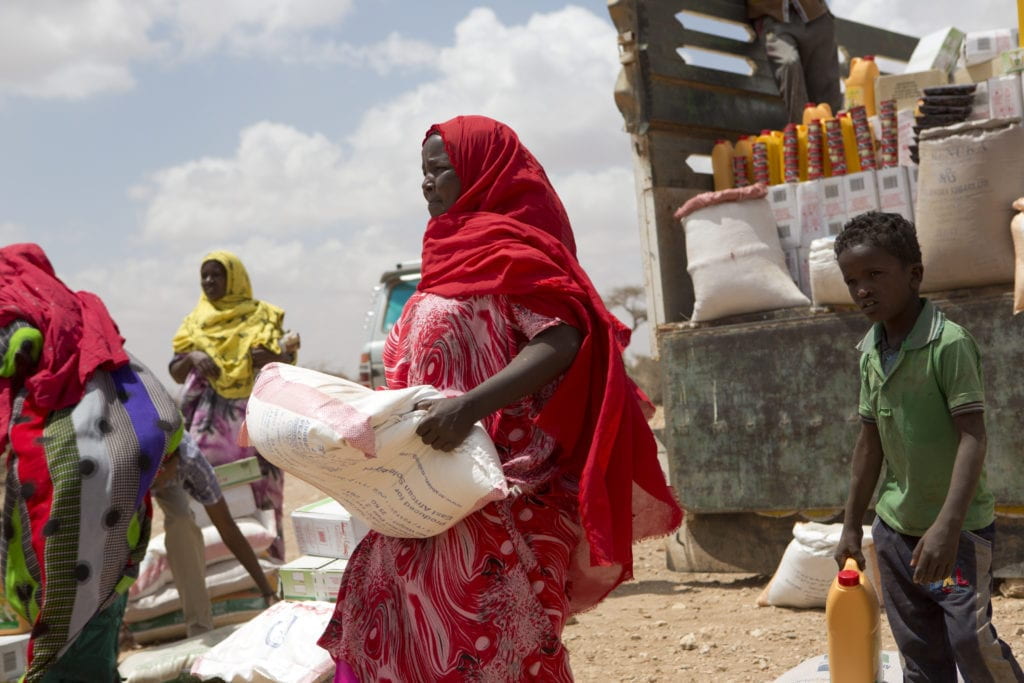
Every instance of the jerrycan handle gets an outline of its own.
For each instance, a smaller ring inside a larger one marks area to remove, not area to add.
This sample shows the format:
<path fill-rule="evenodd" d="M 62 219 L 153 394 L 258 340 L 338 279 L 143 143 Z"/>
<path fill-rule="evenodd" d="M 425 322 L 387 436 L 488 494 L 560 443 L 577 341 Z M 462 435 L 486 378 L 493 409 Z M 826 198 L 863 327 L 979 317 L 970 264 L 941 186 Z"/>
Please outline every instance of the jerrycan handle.
<path fill-rule="evenodd" d="M 844 570 L 860 571 L 856 559 L 852 557 L 848 557 L 845 562 L 844 566 Z"/>

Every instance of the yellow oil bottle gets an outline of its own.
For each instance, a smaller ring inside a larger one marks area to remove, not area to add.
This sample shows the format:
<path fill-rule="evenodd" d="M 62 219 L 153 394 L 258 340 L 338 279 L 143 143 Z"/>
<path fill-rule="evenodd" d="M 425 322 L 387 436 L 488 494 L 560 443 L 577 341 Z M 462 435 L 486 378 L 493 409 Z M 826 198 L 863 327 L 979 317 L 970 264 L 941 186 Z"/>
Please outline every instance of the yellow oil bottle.
<path fill-rule="evenodd" d="M 828 637 L 828 657 L 831 683 L 873 683 L 880 679 L 881 655 L 880 611 L 878 599 L 874 589 L 853 558 L 848 558 L 843 570 L 839 571 L 830 588 L 826 602 L 826 621 Z"/>
<path fill-rule="evenodd" d="M 725 139 L 717 139 L 711 154 L 714 183 L 714 188 L 716 191 L 733 188 L 735 185 L 732 162 L 734 154 L 734 149 L 732 143 Z"/>
<path fill-rule="evenodd" d="M 849 77 L 845 81 L 844 109 L 848 110 L 855 106 L 862 105 L 866 108 L 868 117 L 876 115 L 877 111 L 875 93 L 875 83 L 880 74 L 874 55 L 868 55 L 862 58 L 855 57 L 851 60 Z"/>

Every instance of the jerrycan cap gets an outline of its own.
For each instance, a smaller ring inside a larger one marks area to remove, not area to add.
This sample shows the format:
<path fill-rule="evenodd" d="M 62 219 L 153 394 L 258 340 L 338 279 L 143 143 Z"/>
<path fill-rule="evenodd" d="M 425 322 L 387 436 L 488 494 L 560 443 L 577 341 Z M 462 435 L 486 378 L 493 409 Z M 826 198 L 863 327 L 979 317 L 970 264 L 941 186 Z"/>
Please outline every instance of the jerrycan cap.
<path fill-rule="evenodd" d="M 811 108 L 815 108 L 817 106 L 815 103 L 811 102 L 807 102 L 805 105 L 805 109 Z"/>
<path fill-rule="evenodd" d="M 763 129 L 760 131 L 760 135 L 771 135 L 772 131 L 769 129 Z"/>
<path fill-rule="evenodd" d="M 858 571 L 850 569 L 845 569 L 838 572 L 838 585 L 846 587 L 858 586 L 860 582 L 860 576 Z"/>
<path fill-rule="evenodd" d="M 716 139 L 715 144 L 723 144 L 729 141 L 725 140 L 727 139 L 718 138 L 720 139 Z"/>
<path fill-rule="evenodd" d="M 876 56 L 872 54 L 873 55 L 865 55 L 863 58 L 864 60 L 873 61 L 875 60 Z"/>

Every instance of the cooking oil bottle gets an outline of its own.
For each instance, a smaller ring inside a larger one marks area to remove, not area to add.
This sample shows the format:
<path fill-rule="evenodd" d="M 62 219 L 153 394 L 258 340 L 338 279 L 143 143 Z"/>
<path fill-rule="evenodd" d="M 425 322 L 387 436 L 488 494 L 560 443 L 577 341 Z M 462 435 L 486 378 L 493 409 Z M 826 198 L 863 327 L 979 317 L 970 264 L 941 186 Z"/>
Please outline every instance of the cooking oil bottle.
<path fill-rule="evenodd" d="M 751 183 L 753 182 L 752 166 L 753 150 L 753 144 L 754 140 L 751 136 L 745 135 L 740 135 L 734 147 L 734 156 L 743 158 L 746 172 L 746 176 Z"/>
<path fill-rule="evenodd" d="M 862 170 L 855 133 L 853 120 L 847 112 L 841 112 L 837 115 L 841 125 L 842 137 L 844 152 L 847 168 L 847 173 L 854 173 Z"/>
<path fill-rule="evenodd" d="M 839 571 L 830 588 L 826 602 L 826 618 L 829 651 L 828 658 L 831 683 L 873 683 L 880 679 L 881 653 L 880 612 L 879 603 L 874 589 L 853 558 L 847 558 L 843 571 Z"/>
<path fill-rule="evenodd" d="M 733 173 L 733 164 L 734 148 L 730 141 L 723 139 L 717 139 L 711 154 L 714 184 L 715 191 L 733 188 L 735 185 Z"/>
<path fill-rule="evenodd" d="M 876 115 L 875 82 L 881 73 L 873 55 L 868 55 L 862 58 L 855 57 L 851 60 L 849 77 L 845 81 L 845 89 L 844 108 L 848 110 L 859 105 L 865 106 L 869 117 Z"/>
<path fill-rule="evenodd" d="M 763 129 L 760 135 L 756 138 L 756 142 L 765 143 L 768 155 L 769 184 L 774 185 L 779 184 L 783 182 L 783 135 L 781 131 L 774 131 L 767 129 Z"/>
<path fill-rule="evenodd" d="M 805 106 L 802 123 L 805 127 L 814 120 L 819 119 L 823 121 L 833 117 L 833 113 L 829 104 L 825 103 L 816 104 L 808 102 Z"/>

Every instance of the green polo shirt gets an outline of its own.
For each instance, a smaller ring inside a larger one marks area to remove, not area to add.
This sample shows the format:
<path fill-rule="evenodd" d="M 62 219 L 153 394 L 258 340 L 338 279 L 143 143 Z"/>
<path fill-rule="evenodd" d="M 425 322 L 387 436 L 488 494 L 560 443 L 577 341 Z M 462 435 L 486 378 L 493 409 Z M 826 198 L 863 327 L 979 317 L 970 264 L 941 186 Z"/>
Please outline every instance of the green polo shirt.
<path fill-rule="evenodd" d="M 936 518 L 948 492 L 959 442 L 953 416 L 982 411 L 984 407 L 984 392 L 979 350 L 975 341 L 965 329 L 946 319 L 943 313 L 927 300 L 911 332 L 903 342 L 891 371 L 886 376 L 878 350 L 883 332 L 881 323 L 875 324 L 857 347 L 863 352 L 860 363 L 861 383 L 859 413 L 862 420 L 878 425 L 886 468 L 875 511 L 891 528 L 908 535 L 922 536 Z M 978 530 L 994 521 L 994 498 L 988 489 L 984 469 L 964 521 L 964 530 Z"/>

